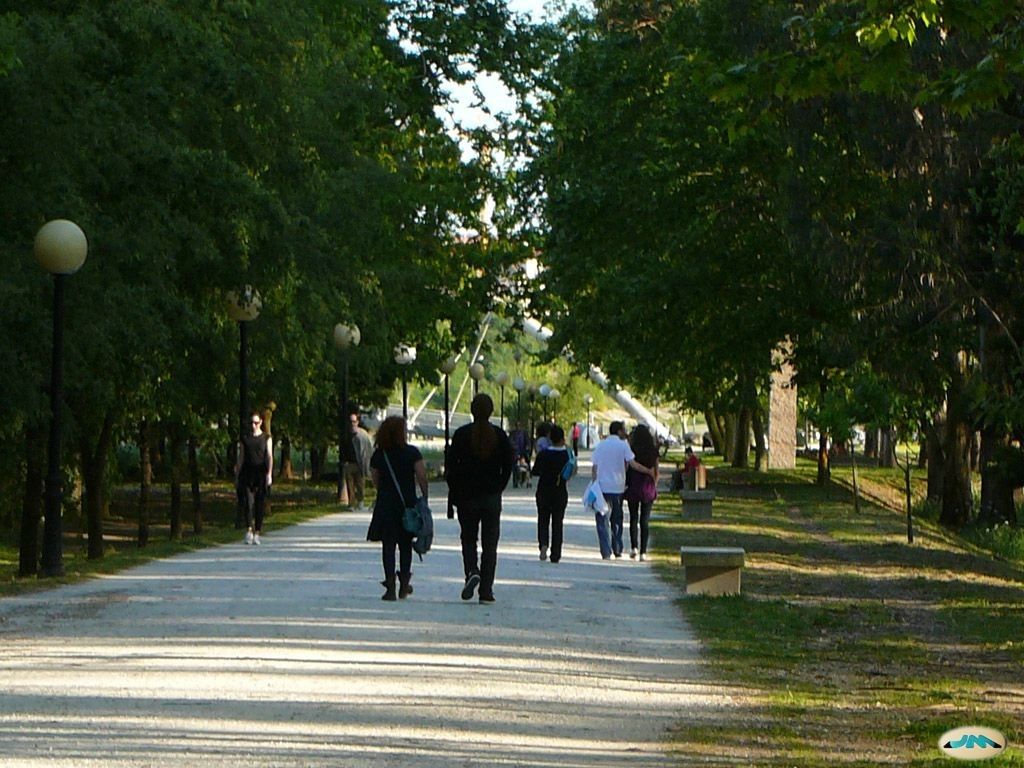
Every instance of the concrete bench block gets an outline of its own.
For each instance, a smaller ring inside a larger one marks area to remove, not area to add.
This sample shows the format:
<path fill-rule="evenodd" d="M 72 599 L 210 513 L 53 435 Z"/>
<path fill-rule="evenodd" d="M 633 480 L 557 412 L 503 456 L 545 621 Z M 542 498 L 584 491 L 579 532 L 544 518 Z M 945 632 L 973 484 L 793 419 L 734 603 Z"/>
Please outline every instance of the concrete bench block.
<path fill-rule="evenodd" d="M 682 490 L 680 494 L 682 505 L 682 517 L 686 520 L 708 520 L 712 518 L 712 508 L 716 493 L 706 490 Z"/>
<path fill-rule="evenodd" d="M 730 594 L 739 594 L 741 590 L 741 572 L 745 562 L 745 550 L 741 548 L 719 547 L 692 547 L 682 546 L 680 550 L 680 560 L 683 567 L 687 594 L 723 595 Z"/>

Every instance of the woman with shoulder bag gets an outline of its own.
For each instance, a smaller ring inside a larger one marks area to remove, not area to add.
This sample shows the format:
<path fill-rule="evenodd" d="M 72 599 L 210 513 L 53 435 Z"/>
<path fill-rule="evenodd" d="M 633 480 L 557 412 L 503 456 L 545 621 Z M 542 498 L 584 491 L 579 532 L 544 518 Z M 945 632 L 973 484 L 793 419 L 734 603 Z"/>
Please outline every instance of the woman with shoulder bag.
<path fill-rule="evenodd" d="M 402 417 L 392 416 L 384 420 L 376 434 L 376 448 L 370 460 L 371 473 L 377 495 L 367 536 L 368 541 L 381 541 L 385 592 L 381 599 L 389 601 L 404 599 L 411 593 L 412 536 L 403 526 L 403 516 L 406 508 L 415 504 L 417 484 L 425 500 L 428 495 L 428 485 L 424 461 L 419 449 L 406 443 L 406 422 Z M 396 546 L 399 552 L 398 575 L 400 586 L 396 597 Z"/>
<path fill-rule="evenodd" d="M 631 549 L 630 558 L 635 559 L 646 560 L 649 537 L 649 522 L 653 503 L 657 496 L 657 489 L 659 462 L 659 452 L 651 431 L 645 425 L 637 425 L 630 438 L 630 444 L 637 462 L 653 470 L 653 476 L 628 468 L 624 498 L 628 503 Z M 638 549 L 638 527 L 640 536 Z"/>
<path fill-rule="evenodd" d="M 532 469 L 532 475 L 538 477 L 536 500 L 538 516 L 538 542 L 541 560 L 548 559 L 548 548 L 550 543 L 550 562 L 559 563 L 562 551 L 564 518 L 568 500 L 567 484 L 562 473 L 570 459 L 565 440 L 564 430 L 559 425 L 552 425 L 550 431 L 551 447 L 539 453 Z"/>

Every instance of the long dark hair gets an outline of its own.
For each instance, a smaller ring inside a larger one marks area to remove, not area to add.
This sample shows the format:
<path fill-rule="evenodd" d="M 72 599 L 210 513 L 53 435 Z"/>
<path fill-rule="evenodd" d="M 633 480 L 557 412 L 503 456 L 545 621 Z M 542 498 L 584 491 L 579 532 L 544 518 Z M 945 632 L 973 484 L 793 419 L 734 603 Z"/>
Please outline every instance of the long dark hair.
<path fill-rule="evenodd" d="M 658 449 L 650 429 L 646 426 L 641 424 L 635 428 L 630 438 L 630 445 L 636 457 L 636 461 L 641 464 L 648 467 L 652 467 L 658 462 Z"/>
<path fill-rule="evenodd" d="M 493 400 L 487 395 L 482 393 L 475 396 L 471 403 L 471 411 L 473 418 L 473 422 L 470 442 L 472 455 L 478 459 L 486 459 L 494 452 L 497 446 L 497 434 L 489 421 L 494 409 Z"/>
<path fill-rule="evenodd" d="M 388 416 L 382 423 L 377 431 L 375 443 L 382 450 L 390 450 L 406 445 L 406 424 L 404 418 L 397 416 Z"/>

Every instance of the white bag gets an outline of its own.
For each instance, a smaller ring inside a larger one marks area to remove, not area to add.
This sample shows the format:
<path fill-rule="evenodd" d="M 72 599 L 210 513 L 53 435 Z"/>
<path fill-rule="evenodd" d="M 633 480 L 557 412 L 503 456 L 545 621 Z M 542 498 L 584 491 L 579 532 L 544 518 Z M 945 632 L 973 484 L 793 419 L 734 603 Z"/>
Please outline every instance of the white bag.
<path fill-rule="evenodd" d="M 587 487 L 583 494 L 582 501 L 585 509 L 593 513 L 598 513 L 606 517 L 610 514 L 610 507 L 605 499 L 598 481 L 595 478 Z"/>

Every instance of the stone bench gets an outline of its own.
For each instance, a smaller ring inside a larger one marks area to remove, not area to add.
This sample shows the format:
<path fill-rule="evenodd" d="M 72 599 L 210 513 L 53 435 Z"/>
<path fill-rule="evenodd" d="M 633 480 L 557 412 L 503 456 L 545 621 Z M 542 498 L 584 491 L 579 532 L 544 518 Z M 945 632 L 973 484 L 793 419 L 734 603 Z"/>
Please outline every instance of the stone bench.
<path fill-rule="evenodd" d="M 682 517 L 686 520 L 710 520 L 712 516 L 712 508 L 715 492 L 707 490 L 682 490 L 680 494 L 682 505 Z"/>
<path fill-rule="evenodd" d="M 686 584 L 686 594 L 724 595 L 741 593 L 741 573 L 745 560 L 745 550 L 741 548 L 723 547 L 694 547 L 682 546 L 680 550 L 680 560 L 683 567 Z"/>

